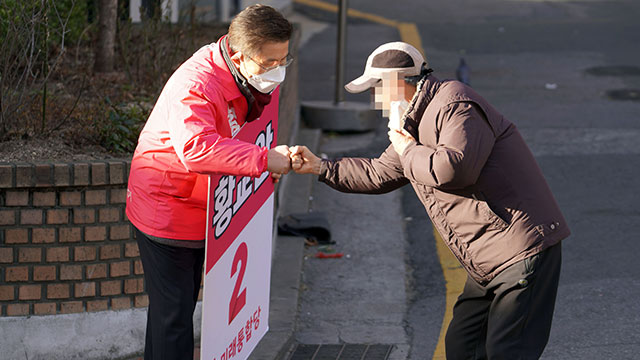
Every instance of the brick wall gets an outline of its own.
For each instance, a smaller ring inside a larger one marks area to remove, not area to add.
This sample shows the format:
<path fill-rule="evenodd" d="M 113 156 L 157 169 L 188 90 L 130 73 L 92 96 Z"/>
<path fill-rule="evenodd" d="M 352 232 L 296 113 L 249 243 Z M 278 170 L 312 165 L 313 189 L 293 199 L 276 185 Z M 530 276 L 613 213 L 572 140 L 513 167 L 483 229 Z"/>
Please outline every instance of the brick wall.
<path fill-rule="evenodd" d="M 130 162 L 126 160 L 65 164 L 0 164 L 0 316 L 45 315 L 145 307 L 148 303 L 143 287 L 143 272 L 131 225 L 127 221 L 125 213 L 126 184 Z"/>

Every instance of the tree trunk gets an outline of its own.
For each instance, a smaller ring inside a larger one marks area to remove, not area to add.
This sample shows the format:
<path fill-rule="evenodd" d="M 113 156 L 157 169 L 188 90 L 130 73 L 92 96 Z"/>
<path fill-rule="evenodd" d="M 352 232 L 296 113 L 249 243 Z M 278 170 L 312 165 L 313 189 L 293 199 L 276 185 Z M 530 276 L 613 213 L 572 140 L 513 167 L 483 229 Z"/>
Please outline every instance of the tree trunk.
<path fill-rule="evenodd" d="M 98 40 L 95 49 L 95 61 L 94 70 L 101 73 L 112 72 L 114 69 L 115 45 L 117 24 L 117 14 L 118 0 L 98 0 Z"/>

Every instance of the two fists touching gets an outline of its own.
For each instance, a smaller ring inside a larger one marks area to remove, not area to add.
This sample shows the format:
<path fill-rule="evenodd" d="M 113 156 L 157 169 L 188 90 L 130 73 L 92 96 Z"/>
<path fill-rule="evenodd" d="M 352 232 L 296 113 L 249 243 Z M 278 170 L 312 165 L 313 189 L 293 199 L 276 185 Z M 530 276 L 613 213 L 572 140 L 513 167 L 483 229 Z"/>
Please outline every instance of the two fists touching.
<path fill-rule="evenodd" d="M 291 147 L 284 145 L 280 145 L 268 151 L 268 170 L 277 183 L 282 174 L 286 174 L 292 170 L 299 174 L 311 174 L 320 175 L 321 159 L 308 149 L 306 146 L 298 145 Z M 416 142 L 405 130 L 390 129 L 388 136 L 396 152 L 401 155 L 410 144 Z"/>
<path fill-rule="evenodd" d="M 286 145 L 280 145 L 269 150 L 267 157 L 267 169 L 272 175 L 276 182 L 279 180 L 282 174 L 286 174 L 292 170 L 299 174 L 314 174 L 319 175 L 320 171 L 321 159 L 314 154 L 305 146 L 297 146 L 289 147 Z"/>
<path fill-rule="evenodd" d="M 292 162 L 290 156 L 290 148 L 286 145 L 279 145 L 269 150 L 267 156 L 267 170 L 274 174 L 287 174 L 291 169 Z"/>
<path fill-rule="evenodd" d="M 321 159 L 314 154 L 305 146 L 297 146 L 289 147 L 286 145 L 280 145 L 269 150 L 267 160 L 268 163 L 267 168 L 268 171 L 275 174 L 286 174 L 292 170 L 300 174 L 306 174 L 310 173 L 319 174 Z"/>

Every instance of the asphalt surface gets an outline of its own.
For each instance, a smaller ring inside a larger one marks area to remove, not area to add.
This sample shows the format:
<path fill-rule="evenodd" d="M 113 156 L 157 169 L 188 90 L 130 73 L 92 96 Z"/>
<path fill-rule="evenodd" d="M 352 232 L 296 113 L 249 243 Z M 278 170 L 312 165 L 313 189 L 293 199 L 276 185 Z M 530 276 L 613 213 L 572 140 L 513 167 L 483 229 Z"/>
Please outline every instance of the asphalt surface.
<path fill-rule="evenodd" d="M 572 235 L 563 244 L 563 267 L 551 337 L 543 359 L 637 359 L 640 352 L 640 262 L 636 259 L 640 248 L 640 101 L 613 99 L 607 91 L 640 89 L 640 3 L 631 1 L 489 1 L 455 0 L 443 2 L 404 1 L 396 6 L 381 0 L 351 0 L 348 7 L 396 21 L 416 23 L 429 63 L 439 78 L 453 78 L 460 56 L 464 56 L 471 68 L 471 85 L 519 128 L 533 151 L 572 229 Z M 343 259 L 316 259 L 317 247 L 306 247 L 294 341 L 304 344 L 372 343 L 397 345 L 391 359 L 432 359 L 442 324 L 446 290 L 430 224 L 423 209 L 410 188 L 379 196 L 341 194 L 314 180 L 310 209 L 327 213 L 336 243 L 330 251 L 343 252 Z M 333 100 L 337 14 L 298 3 L 294 8 L 305 24 L 306 38 L 299 55 L 301 100 Z M 369 53 L 382 43 L 401 39 L 397 29 L 366 20 L 349 18 L 346 79 L 358 77 Z M 377 156 L 388 144 L 384 123 L 376 130 L 362 134 L 323 134 L 319 149 L 330 157 L 349 156 Z M 369 102 L 369 94 L 346 95 L 346 100 Z"/>

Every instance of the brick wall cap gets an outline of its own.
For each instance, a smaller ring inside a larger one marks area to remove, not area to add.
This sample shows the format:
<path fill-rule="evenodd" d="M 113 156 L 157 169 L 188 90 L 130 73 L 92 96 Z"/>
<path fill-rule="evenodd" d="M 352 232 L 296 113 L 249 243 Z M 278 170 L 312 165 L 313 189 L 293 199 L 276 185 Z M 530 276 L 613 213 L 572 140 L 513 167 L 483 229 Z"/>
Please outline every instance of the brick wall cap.
<path fill-rule="evenodd" d="M 64 187 L 72 185 L 99 185 L 126 183 L 131 162 L 131 158 L 119 158 L 99 159 L 72 161 L 68 162 L 57 160 L 49 162 L 43 161 L 27 162 L 23 161 L 13 162 L 0 162 L 0 170 L 6 180 L 0 183 L 0 188 L 8 189 L 13 188 L 38 187 Z M 84 173 L 81 179 L 77 179 L 68 172 L 72 169 L 84 168 L 88 171 L 86 180 Z M 99 168 L 104 168 L 107 172 L 103 175 L 97 176 L 91 174 L 94 167 Z M 112 175 L 107 174 L 112 168 L 118 174 Z"/>

